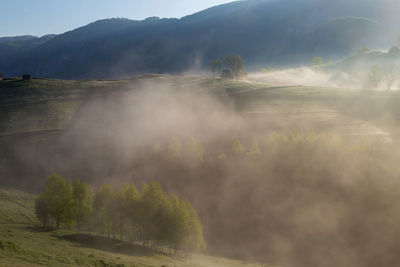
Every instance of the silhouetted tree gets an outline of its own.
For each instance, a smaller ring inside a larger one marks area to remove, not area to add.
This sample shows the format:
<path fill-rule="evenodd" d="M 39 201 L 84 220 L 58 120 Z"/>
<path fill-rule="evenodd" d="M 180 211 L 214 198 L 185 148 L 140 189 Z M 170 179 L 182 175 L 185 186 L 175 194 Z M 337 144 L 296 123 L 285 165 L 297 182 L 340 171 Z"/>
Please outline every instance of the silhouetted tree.
<path fill-rule="evenodd" d="M 393 85 L 395 82 L 399 77 L 399 70 L 397 66 L 393 64 L 388 64 L 384 66 L 383 65 L 382 71 L 383 69 L 383 78 L 386 83 L 387 87 L 387 90 L 391 90 Z"/>
<path fill-rule="evenodd" d="M 222 61 L 218 58 L 217 60 L 213 61 L 210 65 L 210 69 L 214 76 L 220 76 L 221 72 L 222 65 Z"/>
<path fill-rule="evenodd" d="M 40 194 L 36 200 L 35 203 L 35 213 L 38 219 L 41 223 L 43 227 L 48 227 L 50 222 L 50 217 L 49 204 L 47 200 L 46 199 L 44 194 Z"/>
<path fill-rule="evenodd" d="M 242 78 L 246 76 L 247 75 L 244 66 L 244 62 L 241 56 L 233 54 L 231 54 L 225 58 L 224 63 L 231 71 L 233 75 L 233 79 Z"/>
<path fill-rule="evenodd" d="M 368 86 L 373 89 L 374 89 L 378 88 L 383 78 L 383 70 L 377 65 L 375 65 L 371 67 L 369 72 L 368 75 Z"/>

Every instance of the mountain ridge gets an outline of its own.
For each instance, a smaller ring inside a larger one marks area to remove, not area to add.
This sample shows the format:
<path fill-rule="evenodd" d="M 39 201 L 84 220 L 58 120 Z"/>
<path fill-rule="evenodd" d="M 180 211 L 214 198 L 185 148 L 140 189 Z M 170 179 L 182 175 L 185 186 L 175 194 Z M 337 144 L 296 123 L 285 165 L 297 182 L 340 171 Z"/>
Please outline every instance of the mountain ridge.
<path fill-rule="evenodd" d="M 244 58 L 247 69 L 252 70 L 267 66 L 275 67 L 308 65 L 314 56 L 322 56 L 328 60 L 341 58 L 353 54 L 360 46 L 368 46 L 374 48 L 387 48 L 395 37 L 394 30 L 389 30 L 389 17 L 396 17 L 391 13 L 386 14 L 387 19 L 379 17 L 380 4 L 372 1 L 354 1 L 350 3 L 341 0 L 334 3 L 321 0 L 251 0 L 233 2 L 213 7 L 178 19 L 151 17 L 145 20 L 115 19 L 99 20 L 84 26 L 53 37 L 46 41 L 27 49 L 8 48 L 12 53 L 0 53 L 0 72 L 8 76 L 18 76 L 24 73 L 30 73 L 35 76 L 42 77 L 73 79 L 98 78 L 124 78 L 143 73 L 168 73 L 175 74 L 190 70 L 205 71 L 212 60 L 224 57 L 232 53 L 240 54 Z M 395 0 L 385 0 L 388 6 L 396 7 Z"/>

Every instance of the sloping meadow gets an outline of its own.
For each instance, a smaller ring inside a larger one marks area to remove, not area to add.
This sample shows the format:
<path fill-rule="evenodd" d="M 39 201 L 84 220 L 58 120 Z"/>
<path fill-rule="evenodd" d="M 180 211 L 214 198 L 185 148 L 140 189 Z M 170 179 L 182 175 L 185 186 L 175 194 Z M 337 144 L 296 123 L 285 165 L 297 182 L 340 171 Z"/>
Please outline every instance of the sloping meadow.
<path fill-rule="evenodd" d="M 396 142 L 381 142 L 379 138 L 366 138 L 361 133 L 350 138 L 340 134 L 340 124 L 352 125 L 352 117 L 360 117 L 376 107 L 375 102 L 382 95 L 372 94 L 365 98 L 371 102 L 362 102 L 358 92 L 304 87 L 269 87 L 255 83 L 223 81 L 199 78 L 197 82 L 159 78 L 157 82 L 144 82 L 130 90 L 115 92 L 86 99 L 62 133 L 49 139 L 44 136 L 36 136 L 36 144 L 21 142 L 14 144 L 5 161 L 14 158 L 14 170 L 2 174 L 40 189 L 47 175 L 54 171 L 71 180 L 79 179 L 96 187 L 106 181 L 117 188 L 130 181 L 139 187 L 150 181 L 158 181 L 167 193 L 174 193 L 190 201 L 198 213 L 203 226 L 209 253 L 247 259 L 254 259 L 285 266 L 364 266 L 395 266 L 400 260 L 396 253 L 400 247 L 399 202 L 399 150 Z M 299 114 L 319 114 L 313 123 L 307 116 L 291 116 L 300 110 Z M 334 111 L 342 115 L 329 117 Z"/>

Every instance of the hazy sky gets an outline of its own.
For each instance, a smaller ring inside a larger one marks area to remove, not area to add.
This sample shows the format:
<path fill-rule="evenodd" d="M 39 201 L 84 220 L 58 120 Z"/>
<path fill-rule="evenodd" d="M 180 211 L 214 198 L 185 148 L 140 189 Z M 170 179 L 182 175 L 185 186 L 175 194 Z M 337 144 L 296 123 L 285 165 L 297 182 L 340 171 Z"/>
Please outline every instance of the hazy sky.
<path fill-rule="evenodd" d="M 31 35 L 42 35 L 52 33 L 61 33 L 87 24 L 100 19 L 115 17 L 123 17 L 133 19 L 143 19 L 150 16 L 169 17 L 181 17 L 204 9 L 216 5 L 231 2 L 234 0 L 0 0 L 0 9 L 1 13 L 0 18 L 0 36 Z"/>

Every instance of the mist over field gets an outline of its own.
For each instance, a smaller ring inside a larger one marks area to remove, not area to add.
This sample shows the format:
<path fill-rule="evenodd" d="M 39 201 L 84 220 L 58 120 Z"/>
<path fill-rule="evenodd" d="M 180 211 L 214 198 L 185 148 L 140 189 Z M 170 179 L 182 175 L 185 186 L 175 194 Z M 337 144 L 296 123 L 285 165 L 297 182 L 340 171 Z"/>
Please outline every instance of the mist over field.
<path fill-rule="evenodd" d="M 270 266 L 293 267 L 393 267 L 400 263 L 400 145 L 400 94 L 399 1 L 341 0 L 246 0 L 218 6 L 178 19 L 152 17 L 144 20 L 104 19 L 59 35 L 6 37 L 0 39 L 0 264 L 28 266 L 32 263 L 54 266 L 63 265 L 124 266 L 142 264 L 150 266 Z"/>
<path fill-rule="evenodd" d="M 265 73 L 262 72 L 250 73 L 248 77 L 249 79 L 257 82 L 261 82 L 268 83 L 274 85 L 282 85 L 291 86 L 295 85 L 316 86 L 322 87 L 341 88 L 346 88 L 361 89 L 363 85 L 361 81 L 356 79 L 350 75 L 343 72 L 341 73 L 332 73 L 316 70 L 309 67 L 302 67 L 304 68 L 299 68 L 279 70 L 272 70 Z"/>
<path fill-rule="evenodd" d="M 203 224 L 208 253 L 287 266 L 388 266 L 399 261 L 397 257 L 399 227 L 396 223 L 398 217 L 400 185 L 398 181 L 398 155 L 397 143 L 386 144 L 383 135 L 374 136 L 374 131 L 368 128 L 361 128 L 358 137 L 340 135 L 343 130 L 334 122 L 329 130 L 317 120 L 311 119 L 310 113 L 345 124 L 344 118 L 334 118 L 330 112 L 313 109 L 306 114 L 292 118 L 281 106 L 287 104 L 294 113 L 297 108 L 289 101 L 273 97 L 274 87 L 259 89 L 243 89 L 251 82 L 233 83 L 234 89 L 215 90 L 225 81 L 210 81 L 206 78 L 196 78 L 188 85 L 178 79 L 171 81 L 167 76 L 152 80 L 123 85 L 125 89 L 104 94 L 95 94 L 82 105 L 68 126 L 59 137 L 29 139 L 21 137 L 24 141 L 5 146 L 14 158 L 3 159 L 10 164 L 2 167 L 2 177 L 10 177 L 9 183 L 35 187 L 43 185 L 44 179 L 32 181 L 30 177 L 43 177 L 52 172 L 97 186 L 107 181 L 118 188 L 130 180 L 139 186 L 151 181 L 159 181 L 167 192 L 175 193 L 191 201 Z M 304 103 L 319 104 L 306 95 L 301 95 Z M 25 167 L 21 170 L 12 168 L 13 164 Z"/>

